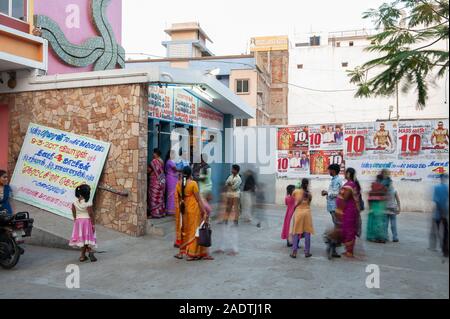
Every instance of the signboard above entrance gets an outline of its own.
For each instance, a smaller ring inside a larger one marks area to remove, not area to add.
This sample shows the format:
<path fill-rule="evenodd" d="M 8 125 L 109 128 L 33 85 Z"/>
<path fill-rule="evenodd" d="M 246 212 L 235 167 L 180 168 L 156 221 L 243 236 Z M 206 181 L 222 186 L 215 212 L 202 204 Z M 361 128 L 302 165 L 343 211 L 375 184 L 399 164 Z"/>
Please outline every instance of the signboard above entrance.
<path fill-rule="evenodd" d="M 177 122 L 176 123 L 202 127 L 214 130 L 223 130 L 224 115 L 216 110 L 211 106 L 191 93 L 188 89 L 173 87 L 162 87 L 149 85 L 149 117 L 161 120 Z"/>

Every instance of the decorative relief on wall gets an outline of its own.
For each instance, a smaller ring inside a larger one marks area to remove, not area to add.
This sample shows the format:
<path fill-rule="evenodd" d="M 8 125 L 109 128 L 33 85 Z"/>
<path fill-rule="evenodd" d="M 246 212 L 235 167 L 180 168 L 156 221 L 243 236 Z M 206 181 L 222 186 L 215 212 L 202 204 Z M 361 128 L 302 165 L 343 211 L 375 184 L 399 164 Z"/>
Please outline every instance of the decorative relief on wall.
<path fill-rule="evenodd" d="M 114 69 L 118 66 L 125 69 L 125 50 L 117 42 L 112 28 L 109 22 L 106 14 L 106 10 L 111 0 L 91 0 L 91 18 L 93 24 L 101 36 L 91 38 L 79 45 L 69 42 L 64 34 L 58 24 L 48 17 L 43 15 L 35 15 L 34 19 L 36 28 L 40 29 L 41 36 L 49 41 L 51 46 L 59 58 L 63 60 L 67 64 L 78 67 L 85 67 L 94 64 L 94 71 Z"/>

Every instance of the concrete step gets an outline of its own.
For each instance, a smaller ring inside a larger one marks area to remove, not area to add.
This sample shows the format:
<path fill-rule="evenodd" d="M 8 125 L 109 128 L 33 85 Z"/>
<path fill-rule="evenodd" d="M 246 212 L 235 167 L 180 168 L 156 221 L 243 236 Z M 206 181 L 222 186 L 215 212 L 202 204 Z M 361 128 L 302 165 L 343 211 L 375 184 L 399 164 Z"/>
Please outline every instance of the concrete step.
<path fill-rule="evenodd" d="M 26 238 L 26 243 L 32 245 L 54 248 L 65 249 L 72 249 L 68 245 L 72 233 L 73 225 L 73 221 L 49 212 L 27 204 L 13 200 L 11 202 L 14 212 L 29 212 L 30 217 L 34 219 L 34 225 L 32 235 L 30 238 Z M 96 225 L 96 230 L 97 240 L 100 242 L 104 242 L 121 238 L 127 236 L 118 232 L 111 230 L 99 225 Z"/>

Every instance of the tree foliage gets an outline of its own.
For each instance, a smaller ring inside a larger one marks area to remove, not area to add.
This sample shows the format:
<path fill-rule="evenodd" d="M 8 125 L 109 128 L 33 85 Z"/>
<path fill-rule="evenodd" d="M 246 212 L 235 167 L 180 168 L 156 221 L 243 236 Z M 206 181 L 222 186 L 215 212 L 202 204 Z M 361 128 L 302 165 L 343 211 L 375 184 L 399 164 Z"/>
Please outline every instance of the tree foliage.
<path fill-rule="evenodd" d="M 435 80 L 444 76 L 449 67 L 449 50 L 440 50 L 432 49 L 433 45 L 441 41 L 448 41 L 449 33 L 449 0 L 397 0 L 382 5 L 377 9 L 372 9 L 364 13 L 363 18 L 373 19 L 376 28 L 379 32 L 375 35 L 370 37 L 372 43 L 366 50 L 378 53 L 379 57 L 367 62 L 353 70 L 349 71 L 350 81 L 358 86 L 356 97 L 384 96 L 390 96 L 396 93 L 398 85 L 405 94 L 415 87 L 417 94 L 417 108 L 424 109 L 428 97 L 429 85 Z M 375 76 L 368 76 L 374 72 Z"/>

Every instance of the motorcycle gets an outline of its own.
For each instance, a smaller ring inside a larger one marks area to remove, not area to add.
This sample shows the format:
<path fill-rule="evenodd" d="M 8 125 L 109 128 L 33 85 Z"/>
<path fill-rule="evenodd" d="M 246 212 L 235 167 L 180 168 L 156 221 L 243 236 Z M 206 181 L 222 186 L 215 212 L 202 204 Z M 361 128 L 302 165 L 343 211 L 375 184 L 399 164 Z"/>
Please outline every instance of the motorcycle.
<path fill-rule="evenodd" d="M 24 254 L 24 250 L 20 245 L 24 243 L 24 238 L 31 236 L 34 220 L 30 218 L 28 212 L 20 212 L 13 216 L 8 216 L 5 210 L 4 212 L 0 212 L 0 267 L 7 269 L 11 269 L 16 266 L 20 258 L 20 256 Z"/>

